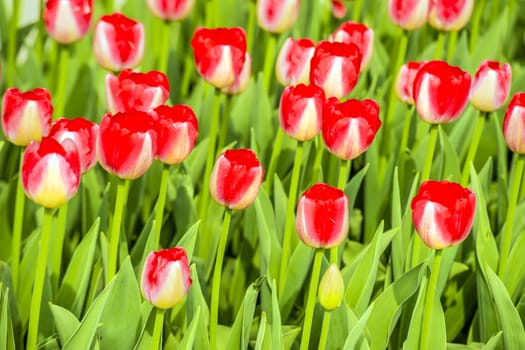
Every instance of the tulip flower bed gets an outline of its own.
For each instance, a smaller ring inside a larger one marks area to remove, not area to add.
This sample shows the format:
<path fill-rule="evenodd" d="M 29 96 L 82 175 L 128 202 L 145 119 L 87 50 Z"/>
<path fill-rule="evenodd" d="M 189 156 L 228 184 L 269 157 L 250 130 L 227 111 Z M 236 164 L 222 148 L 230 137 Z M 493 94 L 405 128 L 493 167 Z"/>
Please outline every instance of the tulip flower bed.
<path fill-rule="evenodd" d="M 525 186 L 521 186 L 525 164 L 525 4 L 518 0 L 424 0 L 282 1 L 212 0 L 9 0 L 0 2 L 0 92 L 1 98 L 0 169 L 0 349 L 379 349 L 525 349 L 525 215 Z"/>

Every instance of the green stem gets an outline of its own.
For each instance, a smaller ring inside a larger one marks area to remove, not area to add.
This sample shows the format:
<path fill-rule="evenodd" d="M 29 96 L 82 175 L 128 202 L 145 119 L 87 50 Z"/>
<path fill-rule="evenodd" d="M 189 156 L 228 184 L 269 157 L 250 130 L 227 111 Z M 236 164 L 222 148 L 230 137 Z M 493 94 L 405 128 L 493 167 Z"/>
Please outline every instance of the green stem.
<path fill-rule="evenodd" d="M 274 69 L 273 71 L 274 65 L 274 60 L 275 56 L 276 44 L 277 39 L 275 34 L 269 33 L 267 44 L 265 50 L 265 56 L 263 69 L 264 85 L 265 90 L 269 96 L 270 92 L 271 85 Z"/>
<path fill-rule="evenodd" d="M 248 50 L 247 51 L 251 53 L 253 52 L 253 47 L 254 39 L 253 41 L 255 31 L 256 15 L 256 11 L 255 6 L 251 1 L 248 6 L 249 6 L 249 13 L 248 22 L 246 28 L 246 33 L 247 37 L 246 41 L 248 46 Z"/>
<path fill-rule="evenodd" d="M 472 141 L 471 139 L 469 150 L 464 165 L 461 178 L 461 185 L 466 186 L 468 185 L 468 183 L 470 172 L 470 165 L 473 161 L 477 152 L 481 137 L 485 121 L 488 117 L 489 113 L 487 112 L 480 112 L 478 119 L 477 117 L 476 126 L 473 136 Z"/>
<path fill-rule="evenodd" d="M 445 32 L 441 31 L 439 31 L 436 46 L 435 56 L 434 58 L 438 60 L 441 60 L 443 55 L 443 50 L 445 42 Z"/>
<path fill-rule="evenodd" d="M 432 316 L 432 312 L 434 300 L 436 293 L 437 284 L 441 262 L 442 252 L 441 248 L 440 250 L 436 250 L 433 264 L 430 276 L 430 280 L 427 287 L 425 301 L 425 306 L 423 314 L 423 318 L 421 328 L 421 332 L 420 345 L 419 349 L 424 350 L 428 349 L 429 335 L 431 331 L 430 327 L 430 323 Z"/>
<path fill-rule="evenodd" d="M 284 137 L 284 132 L 281 127 L 278 127 L 277 134 L 273 146 L 269 165 L 268 170 L 266 177 L 267 181 L 266 180 L 267 191 L 270 195 L 272 188 L 273 180 L 277 165 L 278 160 L 282 149 L 282 145 Z"/>
<path fill-rule="evenodd" d="M 223 225 L 220 237 L 216 258 L 213 276 L 210 313 L 210 350 L 217 350 L 216 340 L 217 336 L 216 334 L 218 325 L 219 295 L 222 270 L 223 263 L 228 236 L 229 228 L 231 220 L 231 210 L 227 208 L 225 211 L 224 216 Z"/>
<path fill-rule="evenodd" d="M 172 21 L 163 21 L 162 26 L 161 34 L 163 38 L 161 42 L 162 42 L 161 49 L 159 53 L 158 64 L 158 69 L 167 75 L 168 66 L 168 62 L 170 50 L 170 46 L 171 40 L 169 40 L 170 34 L 171 25 Z"/>
<path fill-rule="evenodd" d="M 510 250 L 513 233 L 513 227 L 518 196 L 520 191 L 520 185 L 522 180 L 523 172 L 525 165 L 525 156 L 519 154 L 512 176 L 510 187 L 510 195 L 506 218 L 505 221 L 505 229 L 501 241 L 500 260 L 498 272 L 499 277 L 504 280 L 506 274 L 508 259 L 508 255 L 510 254 Z"/>
<path fill-rule="evenodd" d="M 309 346 L 314 310 L 315 303 L 319 281 L 322 259 L 324 253 L 322 249 L 316 249 L 315 254 L 313 267 L 312 269 L 310 283 L 305 313 L 305 319 L 304 319 L 302 335 L 301 339 L 300 350 L 307 350 Z"/>
<path fill-rule="evenodd" d="M 458 36 L 458 31 L 452 31 L 454 32 L 450 33 L 448 42 L 447 51 L 447 62 L 451 63 L 455 52 Z"/>
<path fill-rule="evenodd" d="M 325 311 L 323 315 L 323 319 L 322 324 L 321 333 L 319 341 L 319 345 L 318 350 L 325 350 L 329 331 L 330 327 L 331 315 L 331 311 Z"/>
<path fill-rule="evenodd" d="M 428 180 L 430 176 L 434 153 L 437 141 L 438 132 L 439 124 L 434 124 L 430 126 L 430 131 L 427 152 L 421 178 L 421 182 Z"/>
<path fill-rule="evenodd" d="M 354 22 L 358 22 L 359 20 L 363 4 L 363 0 L 356 0 L 354 5 L 352 17 L 352 21 Z"/>
<path fill-rule="evenodd" d="M 15 207 L 12 242 L 11 249 L 12 258 L 11 273 L 15 292 L 18 292 L 19 273 L 21 250 L 22 231 L 23 223 L 25 200 L 25 196 L 21 179 L 21 172 L 24 155 L 23 148 L 20 148 L 19 174 L 17 182 L 15 202 Z"/>
<path fill-rule="evenodd" d="M 35 41 L 34 52 L 38 62 L 43 62 L 43 43 L 46 36 L 46 32 L 43 17 L 43 10 L 45 6 L 45 0 L 40 0 L 39 3 L 40 8 L 39 15 L 39 19 L 37 23 L 37 32 Z"/>
<path fill-rule="evenodd" d="M 56 90 L 55 94 L 56 98 L 55 100 L 54 119 L 56 119 L 64 116 L 64 111 L 66 95 L 65 91 L 66 89 L 66 82 L 68 79 L 67 75 L 68 71 L 69 51 L 69 47 L 65 45 L 59 44 L 59 60 L 57 64 L 58 68 L 58 76 Z"/>
<path fill-rule="evenodd" d="M 481 19 L 486 2 L 487 1 L 476 1 L 474 6 L 475 6 L 474 12 L 471 21 L 470 45 L 469 48 L 471 53 L 473 53 L 479 36 L 479 32 L 481 21 Z"/>
<path fill-rule="evenodd" d="M 301 166 L 303 147 L 303 142 L 297 142 L 297 146 L 294 161 L 287 205 L 287 212 L 283 236 L 279 275 L 279 287 L 280 295 L 282 295 L 284 288 L 287 266 L 291 247 L 291 236 L 295 217 L 294 212 L 298 188 L 299 177 Z"/>
<path fill-rule="evenodd" d="M 9 23 L 7 47 L 6 79 L 7 88 L 14 86 L 14 75 L 16 68 L 16 45 L 18 40 L 17 33 L 18 26 L 20 14 L 21 5 L 22 1 L 12 1 L 12 15 Z"/>
<path fill-rule="evenodd" d="M 106 285 L 109 283 L 116 273 L 117 265 L 118 253 L 119 241 L 124 205 L 126 198 L 127 191 L 126 190 L 126 184 L 130 181 L 118 178 L 117 181 L 117 188 L 115 206 L 114 210 L 114 214 L 112 222 L 110 238 L 110 243 L 108 261 L 108 268 L 106 276 Z"/>
<path fill-rule="evenodd" d="M 167 188 L 169 177 L 170 166 L 167 164 L 163 164 L 163 168 L 161 176 L 159 191 L 156 208 L 155 217 L 155 243 L 153 247 L 160 248 L 160 239 L 163 222 L 163 217 L 166 199 L 167 193 Z"/>
<path fill-rule="evenodd" d="M 155 308 L 155 318 L 151 349 L 156 350 L 162 349 L 162 340 L 163 326 L 164 320 L 165 310 L 157 308 Z"/>
<path fill-rule="evenodd" d="M 26 350 L 37 350 L 38 334 L 38 330 L 44 284 L 45 278 L 47 258 L 49 249 L 49 245 L 53 216 L 53 209 L 45 208 L 38 255 L 36 267 L 35 279 L 33 287 L 29 319 L 29 323 Z"/>
<path fill-rule="evenodd" d="M 58 283 L 60 279 L 62 256 L 63 245 L 65 237 L 67 225 L 68 202 L 67 202 L 58 209 L 58 215 L 56 221 L 56 228 L 57 226 L 56 234 L 52 239 L 54 243 L 53 252 L 53 257 L 51 265 L 52 273 L 52 279 L 53 289 L 55 292 L 58 288 Z"/>
<path fill-rule="evenodd" d="M 229 127 L 230 118 L 231 110 L 231 104 L 233 96 L 228 94 L 227 96 L 226 94 L 226 100 L 224 106 L 224 116 L 222 119 L 221 128 L 220 128 L 218 144 L 218 150 L 222 150 L 225 145 L 226 145 Z"/>
<path fill-rule="evenodd" d="M 316 154 L 314 159 L 313 168 L 313 175 L 314 173 L 313 182 L 317 182 L 321 180 L 321 178 L 317 178 L 317 175 L 320 174 L 323 158 L 324 151 L 324 147 L 322 137 L 321 135 L 318 135 L 315 142 L 316 146 Z"/>
<path fill-rule="evenodd" d="M 342 190 L 344 191 L 349 175 L 349 172 L 351 164 L 351 160 L 341 160 L 340 165 L 337 187 Z"/>

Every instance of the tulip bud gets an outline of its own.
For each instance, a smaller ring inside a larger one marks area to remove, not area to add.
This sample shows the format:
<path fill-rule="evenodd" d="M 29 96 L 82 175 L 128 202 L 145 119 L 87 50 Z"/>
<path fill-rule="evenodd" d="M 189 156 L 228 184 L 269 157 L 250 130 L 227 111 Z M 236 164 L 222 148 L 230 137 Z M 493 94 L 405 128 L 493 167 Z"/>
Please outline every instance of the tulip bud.
<path fill-rule="evenodd" d="M 380 107 L 376 101 L 368 99 L 362 101 L 351 99 L 341 103 L 335 98 L 330 98 L 325 104 L 323 115 L 322 135 L 324 143 L 330 152 L 342 159 L 348 160 L 356 158 L 368 149 L 373 141 L 377 132 L 382 124 L 379 118 Z"/>
<path fill-rule="evenodd" d="M 396 78 L 395 84 L 395 88 L 396 96 L 404 103 L 412 105 L 414 104 L 413 94 L 413 90 L 414 80 L 418 71 L 426 62 L 418 62 L 410 61 L 403 65 L 400 69 Z"/>
<path fill-rule="evenodd" d="M 176 21 L 181 20 L 187 17 L 190 13 L 194 6 L 195 0 L 147 0 L 147 4 L 150 11 L 157 17 L 163 20 L 168 21 Z"/>
<path fill-rule="evenodd" d="M 97 152 L 97 156 L 101 166 L 109 172 L 123 179 L 136 179 L 146 172 L 155 158 L 157 150 L 157 135 L 155 121 L 148 113 L 136 111 L 134 112 L 118 113 L 114 115 L 108 114 L 104 115 L 100 124 L 100 134 L 98 139 Z"/>
<path fill-rule="evenodd" d="M 239 75 L 235 77 L 234 81 L 231 85 L 221 88 L 221 91 L 227 94 L 236 95 L 234 94 L 239 94 L 245 91 L 247 87 L 251 77 L 251 72 L 252 72 L 251 68 L 252 62 L 251 56 L 247 51 L 246 53 L 245 59 L 242 71 Z"/>
<path fill-rule="evenodd" d="M 278 81 L 283 85 L 295 85 L 301 83 L 308 84 L 309 80 L 310 66 L 310 62 L 315 50 L 315 44 L 311 39 L 307 38 L 299 39 L 287 38 L 282 47 L 278 55 L 276 62 L 276 76 Z"/>
<path fill-rule="evenodd" d="M 525 92 L 518 92 L 513 96 L 504 116 L 503 131 L 505 140 L 509 148 L 514 152 L 521 154 L 525 154 Z"/>
<path fill-rule="evenodd" d="M 404 29 L 410 31 L 420 28 L 427 22 L 430 3 L 431 0 L 389 0 L 388 7 L 389 16 L 394 23 Z"/>
<path fill-rule="evenodd" d="M 259 24 L 264 30 L 275 33 L 281 33 L 291 28 L 295 23 L 299 14 L 300 0 L 257 0 L 256 8 L 257 19 Z"/>
<path fill-rule="evenodd" d="M 194 59 L 199 73 L 205 81 L 218 88 L 223 88 L 233 84 L 237 76 L 241 75 L 246 58 L 246 35 L 244 29 L 239 27 L 229 28 L 221 28 L 211 29 L 199 27 L 195 29 L 191 43 L 194 53 Z"/>
<path fill-rule="evenodd" d="M 468 72 L 462 71 L 459 67 L 451 66 L 446 62 L 439 60 L 435 60 L 427 63 L 419 69 L 414 80 L 413 95 L 417 111 L 420 118 L 425 121 L 432 124 L 446 123 L 456 120 L 464 110 L 468 102 L 471 83 L 471 78 Z"/>
<path fill-rule="evenodd" d="M 322 277 L 319 286 L 318 297 L 319 295 L 319 301 L 322 307 L 327 311 L 331 311 L 339 307 L 343 299 L 345 290 L 343 278 L 341 272 L 336 264 L 331 264 Z"/>
<path fill-rule="evenodd" d="M 162 309 L 168 309 L 173 307 L 183 299 L 192 283 L 187 255 L 184 248 L 176 247 L 169 249 L 165 249 L 149 253 L 144 263 L 141 279 L 141 290 L 142 294 L 146 300 L 156 307 Z"/>
<path fill-rule="evenodd" d="M 220 204 L 235 210 L 242 210 L 249 206 L 255 199 L 257 195 L 263 179 L 264 171 L 254 152 L 249 149 L 239 149 L 237 150 L 228 150 L 219 155 L 211 174 L 210 185 L 210 193 L 213 199 Z"/>
<path fill-rule="evenodd" d="M 43 17 L 46 31 L 54 40 L 62 44 L 68 44 L 79 40 L 87 34 L 90 26 L 93 8 L 93 0 L 47 0 L 45 8 L 43 12 Z"/>
<path fill-rule="evenodd" d="M 345 17 L 347 10 L 345 5 L 343 1 L 341 0 L 332 0 L 331 3 L 331 10 L 334 17 L 338 19 L 341 19 Z"/>
<path fill-rule="evenodd" d="M 2 128 L 8 141 L 19 146 L 26 146 L 32 141 L 40 141 L 42 137 L 48 134 L 51 122 L 53 109 L 49 92 L 43 88 L 39 88 L 25 92 L 21 92 L 16 88 L 10 88 L 4 93 L 2 104 Z"/>
<path fill-rule="evenodd" d="M 96 148 L 99 129 L 98 125 L 82 117 L 72 119 L 62 118 L 57 119 L 52 125 L 49 136 L 61 143 L 63 143 L 65 139 L 70 140 L 75 144 L 79 157 L 81 174 L 85 173 L 93 167 L 96 163 Z"/>
<path fill-rule="evenodd" d="M 61 144 L 53 138 L 48 137 L 44 137 L 41 142 L 33 141 L 26 147 L 24 154 L 22 165 L 22 184 L 25 192 L 28 197 L 37 204 L 49 208 L 55 208 L 60 206 L 65 203 L 75 195 L 78 189 L 80 180 L 80 163 L 76 147 L 70 140 L 66 140 Z"/>
<path fill-rule="evenodd" d="M 114 14 L 102 16 L 95 26 L 93 42 L 93 50 L 97 63 L 104 68 L 113 71 L 119 71 L 126 68 L 133 68 L 139 65 L 142 60 L 144 51 L 144 28 L 143 24 L 127 17 L 119 12 Z"/>
<path fill-rule="evenodd" d="M 417 232 L 423 241 L 429 248 L 436 249 L 440 249 L 452 246 L 461 243 L 468 235 L 472 226 L 475 211 L 476 201 L 476 197 L 472 191 L 456 183 L 445 181 L 434 181 L 430 180 L 422 183 L 417 194 L 413 199 L 411 203 L 413 223 Z"/>
<path fill-rule="evenodd" d="M 321 128 L 324 99 L 324 93 L 322 89 L 314 85 L 308 85 L 300 84 L 296 86 L 288 86 L 284 89 L 280 99 L 279 114 L 279 118 L 280 124 L 286 134 L 295 139 L 301 141 L 306 141 L 312 139 L 319 133 Z"/>
<path fill-rule="evenodd" d="M 469 20 L 472 14 L 474 0 L 432 0 L 430 4 L 429 17 L 429 23 L 434 29 L 445 31 L 457 31 L 463 28 Z"/>
<path fill-rule="evenodd" d="M 350 22 L 345 22 L 338 27 L 329 37 L 330 42 L 340 42 L 348 44 L 355 44 L 361 50 L 361 61 L 360 70 L 365 70 L 370 61 L 373 50 L 373 43 L 374 33 L 372 29 L 360 23 Z"/>
<path fill-rule="evenodd" d="M 110 73 L 106 74 L 106 100 L 109 112 L 114 113 L 131 111 L 135 110 L 140 111 L 148 111 L 156 107 L 165 103 L 168 98 L 170 88 L 168 80 L 165 74 L 159 71 L 151 71 L 146 73 L 134 72 L 129 69 L 124 69 L 117 77 Z"/>
<path fill-rule="evenodd" d="M 474 77 L 470 93 L 471 95 L 471 102 L 474 107 L 482 111 L 490 112 L 500 108 L 505 102 L 509 94 L 511 82 L 511 68 L 508 63 L 502 64 L 496 61 L 484 60 L 480 65 L 477 70 Z"/>
<path fill-rule="evenodd" d="M 354 44 L 348 44 L 336 42 L 321 41 L 316 47 L 314 54 L 311 60 L 310 77 L 310 83 L 323 88 L 326 97 L 335 97 L 340 98 L 346 95 L 352 91 L 356 84 L 359 76 L 361 61 L 361 53 L 359 47 Z"/>
<path fill-rule="evenodd" d="M 181 163 L 193 150 L 198 133 L 198 123 L 192 108 L 186 105 L 176 105 L 172 107 L 166 106 L 160 106 L 155 109 L 158 136 L 157 141 L 158 146 L 157 156 L 161 162 L 171 165 Z"/>

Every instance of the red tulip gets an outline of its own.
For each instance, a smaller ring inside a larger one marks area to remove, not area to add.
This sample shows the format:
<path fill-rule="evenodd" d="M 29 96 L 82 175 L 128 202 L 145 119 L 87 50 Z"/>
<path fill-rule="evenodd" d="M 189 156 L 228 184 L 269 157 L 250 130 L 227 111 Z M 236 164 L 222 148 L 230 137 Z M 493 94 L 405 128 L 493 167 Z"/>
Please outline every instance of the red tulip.
<path fill-rule="evenodd" d="M 44 22 L 47 33 L 56 41 L 62 44 L 68 44 L 79 40 L 86 35 L 90 27 L 93 8 L 93 0 L 47 0 L 43 15 Z"/>
<path fill-rule="evenodd" d="M 411 31 L 422 27 L 427 22 L 430 3 L 431 0 L 389 0 L 388 7 L 389 16 L 394 23 L 404 29 Z"/>
<path fill-rule="evenodd" d="M 101 166 L 109 172 L 123 179 L 136 179 L 142 175 L 147 171 L 155 157 L 157 152 L 157 137 L 155 120 L 146 112 L 135 111 L 135 112 L 118 113 L 114 115 L 107 113 L 102 119 L 100 126 L 100 134 L 98 139 L 97 152 L 97 156 Z"/>
<path fill-rule="evenodd" d="M 361 52 L 361 70 L 365 69 L 369 64 L 373 50 L 373 43 L 374 33 L 372 29 L 360 23 L 350 22 L 345 22 L 338 27 L 329 37 L 329 40 L 333 42 L 341 42 L 358 46 Z"/>
<path fill-rule="evenodd" d="M 322 136 L 325 144 L 329 151 L 338 157 L 347 160 L 356 158 L 368 149 L 373 141 L 375 136 L 381 125 L 381 121 L 379 118 L 379 112 L 380 108 L 376 101 L 368 99 L 362 101 L 351 99 L 344 102 L 340 102 L 335 98 L 330 98 L 326 103 L 323 112 Z"/>
<path fill-rule="evenodd" d="M 433 249 L 440 249 L 461 243 L 468 235 L 472 226 L 475 211 L 476 201 L 476 197 L 472 191 L 456 183 L 445 181 L 434 181 L 430 180 L 422 183 L 418 192 L 411 202 L 412 213 L 412 217 L 415 228 L 421 238 L 427 246 Z"/>
<path fill-rule="evenodd" d="M 244 92 L 246 89 L 250 80 L 252 71 L 251 67 L 252 63 L 251 55 L 247 52 L 246 53 L 243 68 L 240 74 L 235 77 L 234 81 L 231 85 L 221 88 L 221 91 L 227 94 L 235 95 Z"/>
<path fill-rule="evenodd" d="M 52 125 L 48 136 L 55 139 L 62 144 L 66 139 L 72 141 L 75 145 L 78 153 L 80 164 L 80 169 L 82 174 L 91 169 L 95 164 L 97 160 L 96 155 L 96 148 L 99 130 L 99 126 L 96 124 L 82 117 L 78 117 L 73 119 L 61 118 L 57 119 Z"/>
<path fill-rule="evenodd" d="M 457 31 L 463 28 L 469 20 L 472 14 L 474 0 L 431 0 L 430 4 L 429 23 L 433 28 L 444 31 Z"/>
<path fill-rule="evenodd" d="M 293 85 L 301 83 L 308 84 L 310 71 L 310 62 L 315 50 L 315 44 L 311 39 L 307 38 L 297 39 L 287 38 L 280 50 L 276 63 L 276 76 L 278 81 L 283 85 Z"/>
<path fill-rule="evenodd" d="M 513 96 L 504 116 L 503 131 L 505 140 L 509 148 L 513 151 L 520 154 L 525 154 L 525 92 L 518 92 Z"/>
<path fill-rule="evenodd" d="M 257 18 L 259 24 L 264 30 L 275 33 L 281 33 L 291 28 L 295 23 L 299 14 L 300 0 L 257 0 Z"/>
<path fill-rule="evenodd" d="M 165 249 L 149 253 L 144 263 L 141 280 L 141 291 L 145 299 L 157 308 L 166 309 L 172 308 L 183 299 L 192 283 L 187 255 L 184 248 L 176 247 L 169 249 Z"/>
<path fill-rule="evenodd" d="M 296 86 L 287 86 L 284 90 L 281 96 L 279 110 L 279 118 L 280 124 L 286 134 L 295 139 L 301 141 L 306 141 L 315 137 L 321 130 L 323 106 L 324 102 L 324 93 L 322 89 L 314 85 L 306 86 L 308 85 L 300 84 Z"/>
<path fill-rule="evenodd" d="M 80 162 L 76 147 L 70 140 L 65 140 L 62 144 L 50 137 L 43 137 L 41 142 L 33 141 L 26 147 L 22 165 L 22 185 L 27 196 L 33 201 L 39 205 L 49 208 L 55 208 L 60 206 L 65 203 L 75 195 L 78 189 L 80 178 Z"/>
<path fill-rule="evenodd" d="M 345 5 L 343 1 L 341 0 L 332 0 L 331 3 L 331 9 L 333 16 L 339 19 L 341 19 L 345 17 L 347 10 Z"/>
<path fill-rule="evenodd" d="M 335 247 L 342 243 L 347 237 L 349 229 L 348 199 L 343 191 L 323 183 L 317 183 L 304 192 L 298 201 L 296 219 L 296 226 L 299 237 L 303 243 L 310 247 L 319 248 L 330 248 Z"/>
<path fill-rule="evenodd" d="M 104 68 L 113 71 L 119 71 L 125 68 L 133 68 L 139 65 L 142 60 L 144 51 L 144 29 L 143 24 L 127 17 L 119 12 L 114 14 L 102 16 L 95 26 L 94 32 L 93 47 L 95 58 L 98 64 Z"/>
<path fill-rule="evenodd" d="M 264 171 L 254 152 L 249 149 L 239 149 L 237 150 L 228 150 L 219 155 L 211 174 L 210 185 L 210 193 L 213 199 L 220 204 L 235 210 L 242 210 L 249 206 L 255 199 L 257 195 L 263 179 Z"/>
<path fill-rule="evenodd" d="M 356 84 L 359 76 L 361 61 L 361 53 L 359 47 L 354 44 L 348 44 L 336 42 L 321 41 L 317 46 L 311 60 L 310 77 L 310 83 L 321 87 L 324 89 L 326 97 L 335 97 L 340 98 L 346 95 L 352 91 Z"/>
<path fill-rule="evenodd" d="M 237 77 L 242 73 L 246 56 L 246 35 L 244 29 L 239 27 L 229 28 L 221 28 L 211 29 L 200 27 L 196 28 L 191 42 L 194 52 L 194 58 L 199 74 L 209 83 L 218 88 L 222 88 L 232 85 Z"/>
<path fill-rule="evenodd" d="M 25 92 L 21 92 L 16 88 L 10 88 L 4 93 L 2 104 L 2 128 L 8 141 L 16 145 L 23 146 L 27 145 L 32 141 L 40 141 L 42 137 L 47 135 L 49 131 L 52 117 L 53 107 L 51 103 L 51 97 L 48 91 L 43 88 L 37 88 L 33 90 Z"/>
<path fill-rule="evenodd" d="M 446 62 L 438 60 L 434 60 L 427 63 L 419 69 L 414 80 L 413 95 L 417 111 L 420 118 L 425 121 L 432 124 L 445 123 L 453 121 L 459 117 L 468 103 L 471 83 L 471 78 L 468 72 L 462 71 L 459 67 L 451 66 Z"/>
<path fill-rule="evenodd" d="M 398 98 L 404 103 L 414 105 L 413 90 L 414 80 L 418 71 L 426 62 L 418 62 L 410 61 L 403 65 L 402 66 L 399 71 L 395 83 L 395 91 Z"/>
<path fill-rule="evenodd" d="M 170 89 L 169 83 L 165 74 L 159 71 L 151 71 L 146 73 L 134 72 L 129 69 L 124 69 L 117 77 L 110 73 L 106 74 L 106 100 L 108 109 L 111 113 L 133 111 L 131 110 L 148 111 L 165 103 L 168 98 Z"/>
<path fill-rule="evenodd" d="M 166 164 L 177 164 L 182 162 L 193 150 L 198 133 L 198 122 L 192 109 L 186 105 L 176 105 L 172 107 L 162 105 L 156 108 L 155 112 L 158 136 L 157 141 L 157 155 L 160 161 Z"/>
<path fill-rule="evenodd" d="M 474 77 L 471 89 L 471 102 L 474 107 L 482 111 L 489 112 L 500 108 L 505 102 L 509 94 L 511 82 L 511 67 L 508 63 L 502 64 L 496 61 L 484 60 L 480 65 L 477 70 Z"/>
<path fill-rule="evenodd" d="M 195 0 L 147 0 L 148 7 L 153 14 L 158 17 L 164 20 L 169 21 L 176 21 L 181 20 L 187 17 L 190 13 L 194 6 Z"/>

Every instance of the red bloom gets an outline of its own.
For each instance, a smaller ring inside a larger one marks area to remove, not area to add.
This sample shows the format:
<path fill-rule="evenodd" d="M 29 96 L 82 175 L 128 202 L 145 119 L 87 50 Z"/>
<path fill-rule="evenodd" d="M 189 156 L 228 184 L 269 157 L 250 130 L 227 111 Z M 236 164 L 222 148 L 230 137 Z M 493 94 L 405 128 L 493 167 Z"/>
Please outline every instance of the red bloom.
<path fill-rule="evenodd" d="M 198 123 L 192 108 L 186 105 L 176 105 L 172 107 L 166 106 L 160 106 L 155 109 L 158 135 L 157 143 L 158 147 L 157 155 L 160 161 L 166 164 L 177 164 L 182 162 L 193 150 L 198 133 Z"/>
<path fill-rule="evenodd" d="M 431 0 L 389 0 L 388 8 L 390 19 L 396 24 L 406 30 L 414 30 L 422 27 L 427 22 L 430 3 Z"/>
<path fill-rule="evenodd" d="M 339 19 L 341 19 L 345 17 L 347 10 L 345 5 L 343 1 L 341 0 L 332 0 L 331 3 L 331 8 L 333 16 Z"/>
<path fill-rule="evenodd" d="M 155 157 L 157 152 L 157 137 L 155 120 L 146 112 L 135 111 L 135 112 L 118 113 L 113 116 L 109 113 L 104 116 L 100 124 L 100 135 L 98 140 L 97 153 L 98 159 L 102 167 L 112 174 L 124 179 L 136 179 L 142 175 L 147 171 Z"/>
<path fill-rule="evenodd" d="M 474 107 L 482 111 L 490 112 L 500 108 L 505 102 L 509 94 L 511 82 L 511 67 L 508 63 L 502 64 L 496 61 L 484 60 L 480 65 L 477 70 L 474 77 L 470 93 L 471 95 L 471 102 Z"/>
<path fill-rule="evenodd" d="M 251 55 L 246 51 L 244 64 L 240 74 L 235 77 L 234 81 L 231 85 L 221 88 L 221 91 L 227 94 L 235 95 L 244 92 L 246 89 L 250 80 L 252 71 L 251 67 L 252 63 Z"/>
<path fill-rule="evenodd" d="M 258 0 L 256 5 L 257 9 L 257 17 L 259 25 L 265 30 L 276 33 L 281 33 L 291 28 L 295 23 L 298 17 L 299 13 L 300 0 Z"/>
<path fill-rule="evenodd" d="M 296 226 L 299 237 L 306 245 L 316 248 L 330 248 L 335 247 L 342 243 L 346 238 L 348 234 L 349 223 L 348 206 L 348 199 L 342 190 L 332 187 L 323 183 L 317 183 L 304 192 L 298 202 L 296 218 Z"/>
<path fill-rule="evenodd" d="M 147 0 L 148 7 L 153 14 L 158 17 L 164 20 L 174 21 L 183 19 L 187 17 L 190 13 L 194 6 L 195 0 Z"/>
<path fill-rule="evenodd" d="M 106 100 L 108 109 L 111 113 L 133 111 L 131 110 L 148 111 L 160 105 L 165 103 L 168 98 L 170 89 L 169 83 L 165 74 L 159 71 L 151 71 L 146 73 L 134 72 L 129 69 L 124 69 L 117 77 L 110 73 L 106 74 Z"/>
<path fill-rule="evenodd" d="M 64 44 L 68 44 L 81 39 L 87 34 L 90 26 L 93 8 L 93 0 L 47 0 L 43 14 L 44 22 L 46 30 L 51 37 L 58 42 Z"/>
<path fill-rule="evenodd" d="M 219 203 L 231 209 L 240 210 L 244 209 L 250 205 L 255 199 L 257 195 L 263 179 L 264 171 L 254 152 L 249 149 L 239 149 L 237 150 L 228 150 L 219 155 L 211 174 L 210 187 L 211 196 Z"/>
<path fill-rule="evenodd" d="M 365 69 L 369 64 L 373 50 L 374 31 L 363 24 L 349 21 L 342 24 L 329 36 L 329 40 L 333 42 L 341 42 L 358 46 L 361 52 L 361 70 Z"/>
<path fill-rule="evenodd" d="M 95 26 L 93 42 L 93 47 L 95 58 L 98 64 L 104 68 L 113 71 L 119 71 L 125 68 L 133 68 L 139 65 L 142 60 L 144 51 L 144 29 L 143 24 L 127 17 L 119 12 L 114 14 L 102 16 Z"/>
<path fill-rule="evenodd" d="M 22 146 L 26 146 L 32 141 L 40 141 L 42 137 L 48 134 L 51 122 L 53 109 L 49 92 L 43 88 L 39 88 L 25 92 L 21 92 L 16 88 L 8 88 L 3 97 L 1 121 L 3 130 L 7 140 L 16 145 Z"/>
<path fill-rule="evenodd" d="M 351 92 L 356 85 L 359 75 L 362 55 L 358 46 L 354 44 L 348 44 L 336 42 L 321 41 L 317 46 L 311 60 L 310 77 L 310 83 L 321 87 L 324 89 L 326 97 L 335 97 L 340 98 Z"/>
<path fill-rule="evenodd" d="M 525 92 L 519 92 L 513 96 L 504 116 L 503 131 L 505 140 L 509 148 L 513 151 L 520 154 L 525 154 Z"/>
<path fill-rule="evenodd" d="M 436 29 L 446 31 L 457 31 L 463 28 L 469 20 L 472 14 L 474 0 L 431 0 L 429 16 L 429 24 Z"/>
<path fill-rule="evenodd" d="M 322 137 L 328 150 L 339 158 L 347 160 L 356 158 L 368 149 L 373 141 L 376 134 L 381 125 L 381 121 L 379 118 L 379 106 L 376 101 L 368 99 L 362 101 L 351 99 L 341 103 L 335 98 L 330 98 L 325 104 L 323 115 Z"/>
<path fill-rule="evenodd" d="M 413 95 L 417 111 L 420 118 L 425 121 L 432 124 L 445 123 L 453 121 L 459 117 L 468 103 L 471 83 L 471 78 L 468 72 L 462 71 L 459 67 L 451 66 L 446 62 L 438 60 L 434 60 L 427 63 L 419 69 L 414 80 Z"/>
<path fill-rule="evenodd" d="M 414 105 L 413 92 L 414 80 L 418 71 L 426 62 L 418 62 L 410 61 L 403 65 L 402 66 L 399 71 L 395 83 L 395 91 L 398 98 L 404 103 Z"/>
<path fill-rule="evenodd" d="M 196 28 L 191 42 L 194 52 L 194 58 L 199 74 L 209 83 L 218 88 L 223 88 L 232 85 L 237 77 L 242 73 L 246 57 L 246 35 L 244 29 L 239 27 L 229 28 L 221 28 L 211 29 L 200 27 Z"/>
<path fill-rule="evenodd" d="M 417 194 L 413 199 L 411 204 L 412 212 L 412 217 L 415 228 L 421 238 L 427 246 L 433 249 L 440 249 L 461 243 L 468 235 L 472 226 L 475 211 L 476 201 L 474 193 L 467 188 L 464 188 L 458 184 L 446 181 L 426 181 L 421 185 Z"/>
<path fill-rule="evenodd" d="M 276 72 L 277 80 L 283 85 L 293 85 L 301 83 L 308 84 L 309 80 L 310 66 L 310 62 L 315 50 L 315 44 L 311 39 L 307 38 L 297 39 L 287 38 L 280 50 L 276 63 Z"/>

